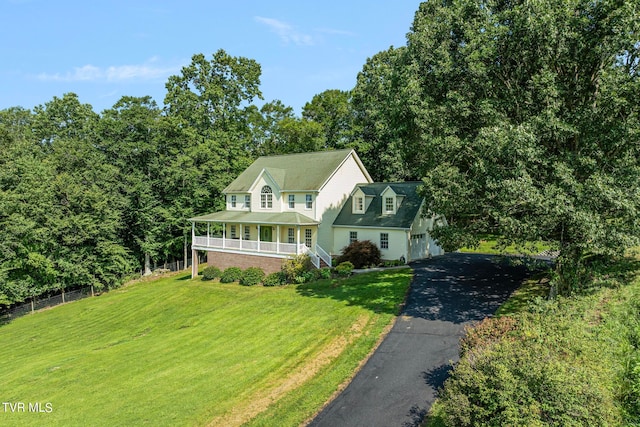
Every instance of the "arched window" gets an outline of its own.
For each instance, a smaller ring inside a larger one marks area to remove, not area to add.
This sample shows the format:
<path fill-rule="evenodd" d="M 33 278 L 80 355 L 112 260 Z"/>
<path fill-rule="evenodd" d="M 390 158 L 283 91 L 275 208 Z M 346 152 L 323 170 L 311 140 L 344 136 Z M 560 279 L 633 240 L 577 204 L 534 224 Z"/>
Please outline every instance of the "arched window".
<path fill-rule="evenodd" d="M 262 187 L 261 192 L 261 208 L 266 209 L 271 209 L 273 206 L 273 199 L 272 201 L 273 193 L 271 187 L 267 185 L 266 185 Z"/>

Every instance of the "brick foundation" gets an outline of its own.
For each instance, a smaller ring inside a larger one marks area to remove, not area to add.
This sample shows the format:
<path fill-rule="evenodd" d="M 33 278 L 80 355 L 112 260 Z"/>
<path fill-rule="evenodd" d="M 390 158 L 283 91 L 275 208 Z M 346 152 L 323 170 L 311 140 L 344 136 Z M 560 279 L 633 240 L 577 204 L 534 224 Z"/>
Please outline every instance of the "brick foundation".
<path fill-rule="evenodd" d="M 267 274 L 280 271 L 282 264 L 285 260 L 284 258 L 277 258 L 244 254 L 240 254 L 220 252 L 215 252 L 209 251 L 207 254 L 207 265 L 217 267 L 223 270 L 229 267 L 240 267 L 241 269 L 245 269 L 249 267 L 260 267 Z"/>

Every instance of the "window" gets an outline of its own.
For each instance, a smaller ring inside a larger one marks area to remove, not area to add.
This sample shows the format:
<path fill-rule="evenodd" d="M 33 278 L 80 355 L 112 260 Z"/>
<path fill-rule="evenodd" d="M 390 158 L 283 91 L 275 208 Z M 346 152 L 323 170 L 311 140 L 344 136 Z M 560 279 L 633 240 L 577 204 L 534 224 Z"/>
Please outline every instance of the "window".
<path fill-rule="evenodd" d="M 273 197 L 272 199 L 273 193 L 271 188 L 267 185 L 266 185 L 262 187 L 261 194 L 261 208 L 266 209 L 272 209 L 273 207 Z"/>
<path fill-rule="evenodd" d="M 244 200 L 245 208 L 246 208 L 250 209 L 251 205 L 251 196 L 249 195 L 245 195 Z"/>
<path fill-rule="evenodd" d="M 231 238 L 233 239 L 237 238 L 236 231 L 237 231 L 236 228 L 235 224 L 230 226 L 230 230 Z"/>
<path fill-rule="evenodd" d="M 292 209 L 296 208 L 295 207 L 295 195 L 291 194 L 288 197 L 289 208 Z"/>
<path fill-rule="evenodd" d="M 363 197 L 355 197 L 354 204 L 354 211 L 359 212 L 363 212 L 364 210 L 364 206 Z"/>
<path fill-rule="evenodd" d="M 394 198 L 392 197 L 386 197 L 385 200 L 385 212 L 393 212 L 394 210 Z"/>
<path fill-rule="evenodd" d="M 237 200 L 236 195 L 231 195 L 231 207 L 234 208 L 236 207 L 236 204 Z"/>
<path fill-rule="evenodd" d="M 388 233 L 380 233 L 380 249 L 388 249 L 389 247 L 389 237 Z"/>
<path fill-rule="evenodd" d="M 357 232 L 356 231 L 350 231 L 349 236 L 349 242 L 350 244 L 358 240 Z"/>
<path fill-rule="evenodd" d="M 313 247 L 312 246 L 312 230 L 310 229 L 305 229 L 305 245 L 309 248 Z"/>
<path fill-rule="evenodd" d="M 306 197 L 306 209 L 312 209 L 312 196 L 311 194 L 307 194 Z"/>
<path fill-rule="evenodd" d="M 246 240 L 250 240 L 250 226 L 244 226 L 244 239 Z"/>
<path fill-rule="evenodd" d="M 288 228 L 288 235 L 287 233 L 288 239 L 288 243 L 292 244 L 295 243 L 295 232 L 294 228 Z"/>

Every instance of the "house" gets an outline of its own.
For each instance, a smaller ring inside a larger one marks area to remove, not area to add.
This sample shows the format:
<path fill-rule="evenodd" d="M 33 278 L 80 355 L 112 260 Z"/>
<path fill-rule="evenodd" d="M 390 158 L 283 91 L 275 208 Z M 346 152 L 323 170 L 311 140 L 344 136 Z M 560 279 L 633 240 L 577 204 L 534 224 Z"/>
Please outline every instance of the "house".
<path fill-rule="evenodd" d="M 434 226 L 434 220 L 421 217 L 422 201 L 416 190 L 419 183 L 373 183 L 369 174 L 354 150 L 341 150 L 260 157 L 223 190 L 226 200 L 226 210 L 192 218 L 192 252 L 207 251 L 207 264 L 221 268 L 259 266 L 266 272 L 279 271 L 284 260 L 294 255 L 307 253 L 315 266 L 331 265 L 331 256 L 338 253 L 354 238 L 361 240 L 369 239 L 379 244 L 384 259 L 412 260 L 442 253 L 427 232 Z M 192 276 L 197 276 L 198 264 L 194 262 Z"/>
<path fill-rule="evenodd" d="M 427 218 L 423 216 L 424 200 L 417 192 L 421 182 L 396 182 L 394 183 L 369 183 L 356 185 L 334 222 L 334 251 L 339 253 L 339 248 L 343 248 L 356 240 L 370 240 L 379 247 L 383 260 L 403 260 L 407 262 L 444 253 L 442 249 L 430 236 L 429 232 L 435 226 L 445 225 L 444 218 L 436 217 Z"/>
<path fill-rule="evenodd" d="M 331 263 L 330 252 L 334 246 L 333 241 L 332 223 L 356 184 L 373 182 L 371 177 L 354 150 L 343 150 L 260 157 L 223 190 L 226 197 L 226 210 L 189 219 L 192 223 L 192 251 L 207 251 L 208 264 L 223 268 L 234 265 L 242 267 L 260 266 L 267 272 L 278 271 L 284 259 L 297 254 L 308 253 L 316 266 Z M 212 236 L 212 228 L 219 229 L 221 235 Z M 192 273 L 197 274 L 197 266 L 194 261 Z"/>

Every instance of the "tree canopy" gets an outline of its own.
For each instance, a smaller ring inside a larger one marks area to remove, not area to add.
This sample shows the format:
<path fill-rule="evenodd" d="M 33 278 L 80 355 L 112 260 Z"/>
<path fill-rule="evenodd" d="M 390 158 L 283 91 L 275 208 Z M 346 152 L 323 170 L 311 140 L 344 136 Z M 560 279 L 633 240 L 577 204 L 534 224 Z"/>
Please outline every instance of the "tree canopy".
<path fill-rule="evenodd" d="M 639 116 L 640 82 L 638 72 L 640 41 L 640 12 L 637 2 L 568 0 L 563 2 L 540 0 L 521 2 L 455 0 L 422 3 L 408 35 L 405 82 L 402 97 L 407 103 L 407 112 L 417 129 L 409 142 L 420 148 L 420 172 L 424 177 L 424 193 L 432 211 L 445 215 L 450 225 L 436 235 L 449 249 L 473 243 L 485 233 L 501 235 L 507 242 L 523 242 L 540 239 L 555 242 L 560 250 L 558 287 L 565 293 L 578 284 L 588 257 L 614 255 L 637 243 L 640 236 L 640 165 Z"/>

